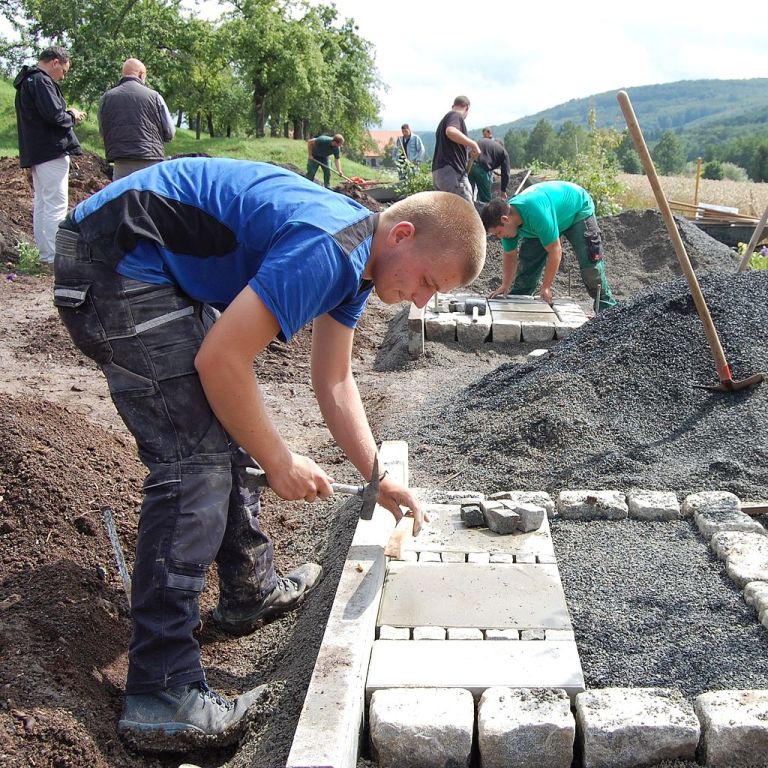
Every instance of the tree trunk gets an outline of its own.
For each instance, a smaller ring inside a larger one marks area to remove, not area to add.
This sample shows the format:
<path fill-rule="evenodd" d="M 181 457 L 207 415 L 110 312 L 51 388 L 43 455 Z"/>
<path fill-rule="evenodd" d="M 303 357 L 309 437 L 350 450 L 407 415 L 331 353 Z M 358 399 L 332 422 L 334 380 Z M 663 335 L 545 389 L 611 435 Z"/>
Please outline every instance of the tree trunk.
<path fill-rule="evenodd" d="M 231 138 L 231 126 L 229 123 L 226 127 L 226 136 L 227 138 Z"/>
<path fill-rule="evenodd" d="M 178 128 L 180 128 L 182 124 L 183 118 L 183 110 L 179 109 L 177 117 L 176 126 Z"/>
<path fill-rule="evenodd" d="M 283 137 L 286 138 L 290 138 L 290 124 L 288 120 L 286 120 L 283 124 Z"/>
<path fill-rule="evenodd" d="M 214 127 L 211 112 L 206 113 L 207 123 L 207 127 L 208 133 L 211 138 L 214 138 L 215 134 L 214 133 Z"/>
<path fill-rule="evenodd" d="M 281 137 L 280 136 L 279 124 L 277 120 L 270 120 L 270 137 L 275 138 Z"/>
<path fill-rule="evenodd" d="M 195 125 L 196 137 L 198 141 L 201 137 L 201 114 L 199 110 L 196 115 Z"/>

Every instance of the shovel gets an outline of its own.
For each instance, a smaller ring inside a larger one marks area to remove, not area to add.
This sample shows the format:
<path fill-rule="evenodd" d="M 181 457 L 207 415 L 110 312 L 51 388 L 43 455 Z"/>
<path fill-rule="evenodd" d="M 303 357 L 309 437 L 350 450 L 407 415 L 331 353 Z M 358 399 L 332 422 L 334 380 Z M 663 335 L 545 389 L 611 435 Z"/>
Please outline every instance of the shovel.
<path fill-rule="evenodd" d="M 372 473 L 370 482 L 362 486 L 330 483 L 334 493 L 360 496 L 362 500 L 360 512 L 360 519 L 371 521 L 378 497 L 380 476 L 378 469 L 378 455 L 375 455 Z M 246 467 L 246 482 L 252 487 L 267 488 L 269 485 L 265 472 L 259 468 Z"/>
<path fill-rule="evenodd" d="M 712 319 L 673 217 L 671 209 L 661 187 L 655 168 L 627 93 L 621 90 L 616 96 L 634 143 L 653 191 L 679 262 L 687 280 L 699 316 L 703 324 L 705 333 L 715 364 L 719 381 L 719 385 L 701 387 L 720 392 L 731 392 L 757 385 L 764 381 L 766 374 L 761 372 L 737 381 L 733 379 Z"/>
<path fill-rule="evenodd" d="M 320 162 L 316 160 L 316 161 L 320 167 L 325 168 L 331 171 L 336 174 L 362 192 L 364 191 L 362 187 L 351 179 L 331 166 Z"/>

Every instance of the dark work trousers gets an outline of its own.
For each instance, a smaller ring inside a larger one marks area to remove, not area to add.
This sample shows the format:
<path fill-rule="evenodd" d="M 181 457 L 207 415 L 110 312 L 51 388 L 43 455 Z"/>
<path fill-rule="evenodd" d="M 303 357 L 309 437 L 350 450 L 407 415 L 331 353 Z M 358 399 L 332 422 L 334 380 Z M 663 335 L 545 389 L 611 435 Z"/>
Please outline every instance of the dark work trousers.
<path fill-rule="evenodd" d="M 130 645 L 126 693 L 137 694 L 204 680 L 199 645 L 193 634 L 199 622 L 199 598 L 208 568 L 215 559 L 218 564 L 222 605 L 229 607 L 248 606 L 276 587 L 272 542 L 259 526 L 260 494 L 245 487 L 245 467 L 258 465 L 232 441 L 210 409 L 194 364 L 196 354 L 216 314 L 214 309 L 193 301 L 174 286 L 149 284 L 123 277 L 88 251 L 75 233 L 60 229 L 57 236 L 54 300 L 62 320 L 77 347 L 101 366 L 118 412 L 136 440 L 140 458 L 148 469 L 140 517 L 132 586 L 133 633 Z"/>
<path fill-rule="evenodd" d="M 586 219 L 576 222 L 560 234 L 571 243 L 576 255 L 582 280 L 589 294 L 592 298 L 595 312 L 599 312 L 614 306 L 616 302 L 612 295 L 605 272 L 600 231 L 595 217 L 591 216 Z M 538 239 L 527 238 L 522 241 L 519 249 L 517 270 L 510 294 L 534 295 L 538 289 L 539 281 L 548 257 L 548 253 Z M 597 299 L 599 294 L 599 306 Z"/>

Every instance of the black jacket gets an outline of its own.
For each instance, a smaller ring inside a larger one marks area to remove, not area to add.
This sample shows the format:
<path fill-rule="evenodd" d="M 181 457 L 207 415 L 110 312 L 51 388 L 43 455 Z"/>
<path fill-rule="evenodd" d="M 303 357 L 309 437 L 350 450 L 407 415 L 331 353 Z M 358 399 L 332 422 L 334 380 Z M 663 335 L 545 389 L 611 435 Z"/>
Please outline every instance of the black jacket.
<path fill-rule="evenodd" d="M 82 155 L 82 150 L 73 130 L 75 122 L 73 115 L 66 110 L 66 104 L 57 83 L 45 72 L 37 67 L 24 65 L 14 80 L 16 91 L 15 105 L 17 121 L 20 166 L 24 168 L 43 163 L 67 155 Z"/>
<path fill-rule="evenodd" d="M 104 93 L 100 100 L 98 117 L 100 130 L 104 143 L 107 160 L 134 159 L 160 160 L 164 159 L 164 143 L 173 139 L 172 126 L 166 123 L 167 109 L 161 95 L 148 87 L 137 77 L 126 76 L 119 81 L 118 85 Z"/>
<path fill-rule="evenodd" d="M 502 194 L 506 193 L 509 181 L 510 169 L 510 162 L 508 153 L 504 146 L 494 139 L 480 138 L 478 144 L 481 150 L 481 154 L 476 160 L 477 164 L 489 172 L 499 168 L 501 172 L 501 190 Z"/>

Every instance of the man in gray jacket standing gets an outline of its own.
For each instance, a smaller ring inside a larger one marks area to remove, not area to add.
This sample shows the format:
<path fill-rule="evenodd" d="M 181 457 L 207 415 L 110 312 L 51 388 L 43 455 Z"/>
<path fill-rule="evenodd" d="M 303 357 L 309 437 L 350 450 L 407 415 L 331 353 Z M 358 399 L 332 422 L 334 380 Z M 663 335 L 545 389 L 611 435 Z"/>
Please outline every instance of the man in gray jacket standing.
<path fill-rule="evenodd" d="M 121 79 L 117 85 L 103 94 L 100 100 L 98 113 L 99 129 L 104 143 L 107 160 L 114 164 L 113 181 L 136 171 L 164 160 L 164 143 L 172 140 L 175 134 L 175 128 L 165 101 L 159 93 L 146 86 L 146 66 L 136 58 L 129 58 L 123 63 Z"/>

